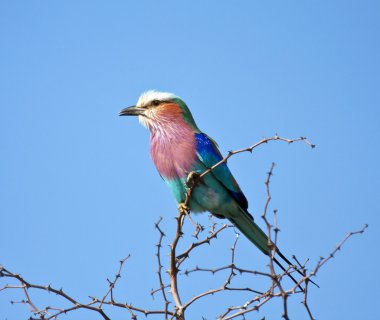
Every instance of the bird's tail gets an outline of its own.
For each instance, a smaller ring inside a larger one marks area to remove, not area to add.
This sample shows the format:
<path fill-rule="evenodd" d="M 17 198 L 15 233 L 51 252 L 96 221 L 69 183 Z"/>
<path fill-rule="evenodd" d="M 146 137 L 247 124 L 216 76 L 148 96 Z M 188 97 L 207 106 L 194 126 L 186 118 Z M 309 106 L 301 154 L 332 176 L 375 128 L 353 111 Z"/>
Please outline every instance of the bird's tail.
<path fill-rule="evenodd" d="M 247 212 L 241 209 L 242 214 L 229 219 L 248 239 L 266 255 L 270 255 L 271 251 L 268 246 L 268 236 L 262 230 L 254 221 L 251 215 Z M 289 265 L 293 265 L 281 252 L 277 247 L 276 249 L 276 253 L 285 263 Z M 288 270 L 280 263 L 276 257 L 272 259 L 285 273 Z M 298 287 L 303 291 L 305 290 L 299 285 L 297 280 L 290 273 L 286 273 Z M 304 274 L 298 269 L 295 270 L 304 278 Z M 311 282 L 317 286 L 312 280 L 308 280 Z"/>

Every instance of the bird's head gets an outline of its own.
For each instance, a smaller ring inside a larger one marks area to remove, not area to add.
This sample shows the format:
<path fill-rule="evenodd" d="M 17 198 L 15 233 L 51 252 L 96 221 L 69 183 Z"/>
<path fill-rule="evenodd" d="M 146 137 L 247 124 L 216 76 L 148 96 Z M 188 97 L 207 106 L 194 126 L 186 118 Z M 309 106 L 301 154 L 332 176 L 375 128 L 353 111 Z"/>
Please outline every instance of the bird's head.
<path fill-rule="evenodd" d="M 122 109 L 119 114 L 121 116 L 138 116 L 141 123 L 152 131 L 153 130 L 161 129 L 174 124 L 187 123 L 194 131 L 199 132 L 191 113 L 184 101 L 176 95 L 167 92 L 147 91 L 140 96 L 136 105 Z"/>

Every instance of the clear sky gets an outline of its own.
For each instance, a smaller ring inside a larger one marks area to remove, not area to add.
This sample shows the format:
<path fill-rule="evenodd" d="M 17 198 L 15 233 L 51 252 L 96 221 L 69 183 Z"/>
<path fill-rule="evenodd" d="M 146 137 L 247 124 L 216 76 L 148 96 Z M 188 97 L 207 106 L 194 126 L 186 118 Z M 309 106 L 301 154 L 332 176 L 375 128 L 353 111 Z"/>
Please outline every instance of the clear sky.
<path fill-rule="evenodd" d="M 314 266 L 319 257 L 327 255 L 347 232 L 370 224 L 364 235 L 351 239 L 342 252 L 319 272 L 317 279 L 320 289 L 312 288 L 309 296 L 312 309 L 317 319 L 376 319 L 379 281 L 377 276 L 380 217 L 379 195 L 380 185 L 379 155 L 380 111 L 380 2 L 373 1 L 95 1 L 0 1 L 0 227 L 0 263 L 35 283 L 55 285 L 82 299 L 89 295 L 102 295 L 107 288 L 106 277 L 112 277 L 121 258 L 131 253 L 118 289 L 119 298 L 147 308 L 161 306 L 149 296 L 150 288 L 157 288 L 155 246 L 158 236 L 153 225 L 160 215 L 164 217 L 163 228 L 171 235 L 177 205 L 150 160 L 148 132 L 134 118 L 118 118 L 119 109 L 135 103 L 142 92 L 151 89 L 174 92 L 187 102 L 199 126 L 219 143 L 222 153 L 247 146 L 275 133 L 287 137 L 307 136 L 318 147 L 312 150 L 301 144 L 287 145 L 279 142 L 263 146 L 253 154 L 238 155 L 230 161 L 230 167 L 249 201 L 252 214 L 259 217 L 265 200 L 264 176 L 273 160 L 277 164 L 272 183 L 273 207 L 279 209 L 280 246 L 287 255 L 297 254 L 300 259 L 310 258 L 310 266 Z M 214 267 L 226 263 L 234 237 L 233 232 L 226 232 L 215 245 L 190 260 L 189 267 L 196 265 Z M 231 298 L 226 293 L 195 305 L 189 319 L 214 318 L 235 301 L 245 302 L 246 297 Z M 8 303 L 21 296 L 14 292 L 0 293 L 0 319 L 14 320 L 28 319 L 27 307 Z M 267 261 L 246 239 L 239 240 L 239 261 L 245 266 L 265 271 Z M 194 276 L 181 287 L 187 297 L 220 284 L 222 278 L 211 279 Z M 276 302 L 265 307 L 256 318 L 279 319 L 281 305 Z M 291 319 L 305 319 L 307 315 L 298 298 L 291 298 Z M 85 313 L 73 314 L 65 319 L 85 319 Z M 114 319 L 125 319 L 121 315 L 116 312 Z M 206 215 L 198 218 L 206 224 Z M 253 287 L 258 278 L 250 278 Z"/>

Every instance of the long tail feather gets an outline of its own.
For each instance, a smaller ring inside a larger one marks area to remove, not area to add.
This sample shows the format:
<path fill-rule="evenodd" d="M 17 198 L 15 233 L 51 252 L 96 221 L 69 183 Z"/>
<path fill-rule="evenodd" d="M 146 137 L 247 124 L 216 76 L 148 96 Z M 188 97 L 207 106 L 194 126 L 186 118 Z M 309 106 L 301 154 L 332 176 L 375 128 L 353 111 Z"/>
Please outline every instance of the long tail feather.
<path fill-rule="evenodd" d="M 248 239 L 266 255 L 269 255 L 271 251 L 268 247 L 268 237 L 262 230 L 253 220 L 250 214 L 241 209 L 238 215 L 228 219 L 248 238 Z M 303 291 L 305 290 L 300 286 L 296 280 L 291 274 L 287 272 L 286 268 L 275 258 L 272 260 L 285 272 L 286 272 L 290 279 Z M 290 266 L 293 265 L 277 248 L 276 252 L 281 259 Z M 295 268 L 296 271 L 303 277 L 305 276 L 299 269 Z M 309 279 L 310 282 L 319 287 L 316 283 Z"/>
<path fill-rule="evenodd" d="M 298 283 L 296 279 L 289 273 L 287 271 L 276 258 L 273 258 L 273 261 L 286 273 L 295 284 L 297 284 L 298 287 L 303 293 L 304 291 L 303 287 L 299 284 Z"/>
<path fill-rule="evenodd" d="M 277 248 L 276 253 L 289 265 L 293 265 Z M 299 269 L 295 267 L 295 269 L 299 275 L 300 274 L 303 278 L 305 275 Z M 311 279 L 307 280 L 309 281 L 317 287 L 320 288 L 318 284 L 317 284 L 313 281 Z M 284 271 L 285 271 L 281 265 L 280 266 L 279 262 L 274 259 L 274 260 L 279 267 Z M 289 276 L 291 276 L 290 273 Z"/>

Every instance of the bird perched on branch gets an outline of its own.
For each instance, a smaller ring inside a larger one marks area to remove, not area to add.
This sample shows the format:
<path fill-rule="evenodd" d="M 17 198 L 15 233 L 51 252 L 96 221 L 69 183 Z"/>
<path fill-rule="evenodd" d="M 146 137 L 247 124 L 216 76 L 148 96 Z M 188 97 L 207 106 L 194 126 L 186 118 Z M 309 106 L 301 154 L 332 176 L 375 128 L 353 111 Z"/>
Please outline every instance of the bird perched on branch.
<path fill-rule="evenodd" d="M 141 123 L 150 130 L 150 151 L 152 159 L 159 173 L 173 193 L 180 207 L 185 203 L 187 187 L 187 179 L 190 173 L 201 174 L 223 159 L 215 141 L 198 128 L 189 109 L 183 100 L 171 93 L 153 91 L 149 91 L 141 95 L 136 105 L 121 110 L 119 116 L 138 116 Z M 220 218 L 227 218 L 256 246 L 266 255 L 271 254 L 271 249 L 268 245 L 268 237 L 254 221 L 253 217 L 248 211 L 248 204 L 247 200 L 225 162 L 204 176 L 199 183 L 195 184 L 188 202 L 188 207 L 193 213 L 207 211 Z M 291 265 L 290 261 L 276 248 L 277 253 L 287 264 Z M 275 261 L 285 272 L 285 269 L 275 257 Z M 295 279 L 289 274 L 292 279 L 297 283 Z"/>

